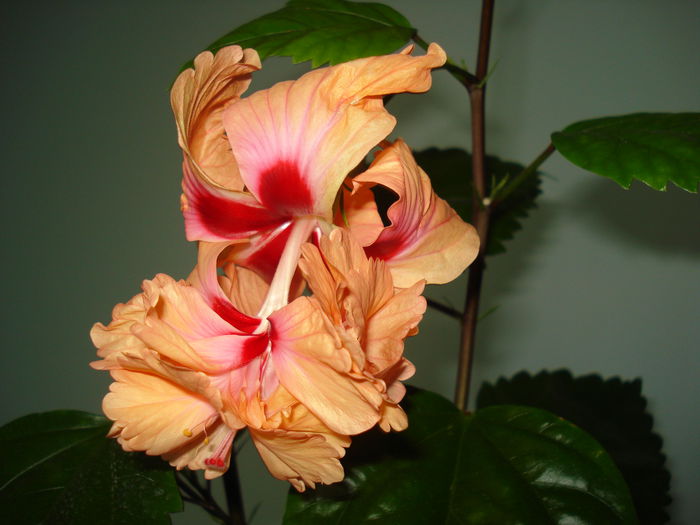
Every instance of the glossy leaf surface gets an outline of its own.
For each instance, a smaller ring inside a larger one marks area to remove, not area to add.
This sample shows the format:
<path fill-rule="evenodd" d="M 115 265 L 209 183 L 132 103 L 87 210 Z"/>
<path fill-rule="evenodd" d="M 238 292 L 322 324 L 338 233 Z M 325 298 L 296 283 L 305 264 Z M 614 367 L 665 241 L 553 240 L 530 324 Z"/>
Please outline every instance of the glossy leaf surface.
<path fill-rule="evenodd" d="M 133 524 L 157 525 L 170 523 L 169 513 L 182 511 L 182 504 L 171 467 L 160 459 L 134 453 L 125 453 L 114 440 L 104 437 L 112 424 L 103 417 L 77 411 L 54 411 L 26 416 L 0 427 L 0 446 L 3 454 L 0 463 L 0 506 L 4 522 L 16 525 L 41 523 L 102 525 Z"/>
<path fill-rule="evenodd" d="M 600 442 L 618 466 L 630 489 L 640 523 L 644 525 L 656 525 L 668 522 L 669 518 L 666 508 L 670 502 L 670 473 L 666 470 L 661 437 L 653 431 L 653 420 L 646 409 L 647 403 L 641 392 L 641 380 L 624 381 L 617 377 L 604 380 L 598 375 L 589 375 L 574 378 L 567 369 L 553 372 L 542 371 L 535 376 L 522 372 L 509 379 L 501 378 L 494 384 L 486 383 L 480 389 L 477 400 L 477 407 L 484 408 L 488 406 L 515 403 L 546 409 L 572 422 L 588 432 Z"/>
<path fill-rule="evenodd" d="M 599 525 L 636 523 L 627 489 L 617 469 L 596 441 L 575 426 L 547 412 L 529 407 L 507 406 L 493 407 L 465 416 L 450 402 L 433 393 L 412 389 L 404 402 L 409 418 L 409 428 L 402 433 L 385 435 L 380 432 L 372 432 L 356 438 L 345 459 L 346 479 L 341 483 L 300 494 L 289 492 L 284 525 L 332 523 L 338 525 L 365 523 L 392 524 L 502 524 L 542 525 L 566 523 Z"/>
<path fill-rule="evenodd" d="M 691 192 L 697 192 L 700 181 L 700 113 L 640 113 L 627 115 L 588 120 L 575 123 L 558 132 L 552 134 L 552 141 L 558 151 L 572 163 L 582 168 L 610 178 L 625 188 L 629 188 L 633 180 L 639 180 L 657 190 L 665 190 L 669 182 Z"/>
<path fill-rule="evenodd" d="M 231 44 L 238 44 L 243 47 L 256 49 L 263 59 L 269 56 L 291 56 L 294 62 L 311 61 L 313 68 L 327 63 L 335 64 L 362 57 L 392 53 L 407 43 L 413 36 L 414 30 L 404 16 L 386 5 L 375 3 L 354 2 L 343 0 L 290 0 L 283 8 L 258 18 L 235 29 L 210 45 L 207 49 L 214 51 Z"/>
<path fill-rule="evenodd" d="M 459 148 L 445 149 L 431 148 L 426 150 L 414 153 L 418 164 L 427 172 L 438 195 L 448 201 L 466 222 L 471 222 L 472 208 L 471 163 L 471 155 Z M 522 221 L 536 205 L 536 199 L 540 192 L 540 173 L 534 173 L 494 208 L 491 216 L 489 236 L 486 254 L 491 255 L 505 252 L 505 242 L 513 238 L 516 232 L 522 228 Z M 521 172 L 525 167 L 516 163 L 502 160 L 493 156 L 487 156 L 487 175 L 492 188 L 506 183 Z"/>

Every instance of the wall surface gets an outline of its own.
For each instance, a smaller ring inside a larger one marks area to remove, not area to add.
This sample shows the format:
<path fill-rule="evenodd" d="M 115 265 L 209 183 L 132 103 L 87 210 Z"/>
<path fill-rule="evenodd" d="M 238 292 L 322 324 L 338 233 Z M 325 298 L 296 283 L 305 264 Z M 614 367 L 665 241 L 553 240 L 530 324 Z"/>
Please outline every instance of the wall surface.
<path fill-rule="evenodd" d="M 141 280 L 160 272 L 184 278 L 194 263 L 195 247 L 185 242 L 178 205 L 181 161 L 168 101 L 168 89 L 181 64 L 211 41 L 236 26 L 281 5 L 280 1 L 176 1 L 138 2 L 41 2 L 5 4 L 0 8 L 3 191 L 2 198 L 4 300 L 2 306 L 1 424 L 29 412 L 68 408 L 98 411 L 109 380 L 86 365 L 95 355 L 87 334 L 94 321 L 109 321 L 112 305 L 136 294 Z M 699 514 L 700 461 L 698 457 L 700 341 L 699 198 L 675 189 L 659 194 L 637 184 L 627 192 L 607 180 L 579 170 L 555 155 L 548 163 L 539 206 L 505 254 L 493 258 L 486 275 L 483 308 L 500 307 L 479 326 L 475 385 L 526 370 L 569 368 L 576 374 L 597 373 L 629 379 L 640 377 L 666 451 L 672 476 L 673 523 L 691 525 Z M 547 145 L 549 133 L 584 118 L 641 111 L 700 111 L 700 69 L 698 65 L 700 3 L 694 1 L 608 0 L 497 1 L 492 57 L 495 67 L 488 92 L 488 151 L 507 159 L 528 163 Z M 416 148 L 468 145 L 468 106 L 461 88 L 445 72 L 438 72 L 430 95 L 395 98 L 390 107 L 400 118 L 396 133 Z M 439 41 L 454 59 L 474 63 L 478 23 L 477 1 L 426 2 L 387 0 L 418 26 L 424 39 Z M 455 376 L 457 323 L 430 311 L 420 335 L 409 342 L 407 354 L 419 367 L 414 383 L 451 396 Z M 282 513 L 286 485 L 267 476 L 250 445 L 246 447 L 241 467 L 248 511 L 259 505 L 255 524 L 276 523 Z M 254 79 L 254 90 L 300 74 L 306 66 L 271 59 Z M 451 286 L 428 290 L 432 296 L 461 306 L 464 278 Z M 177 524 L 208 522 L 196 509 L 175 518 Z"/>

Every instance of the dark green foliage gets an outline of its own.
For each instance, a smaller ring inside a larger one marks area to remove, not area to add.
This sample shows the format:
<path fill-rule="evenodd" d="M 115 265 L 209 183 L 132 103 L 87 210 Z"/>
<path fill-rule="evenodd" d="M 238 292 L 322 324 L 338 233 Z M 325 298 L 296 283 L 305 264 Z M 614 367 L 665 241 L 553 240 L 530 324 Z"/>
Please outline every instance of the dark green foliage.
<path fill-rule="evenodd" d="M 581 121 L 567 127 L 562 131 L 551 134 L 552 141 L 558 151 L 572 163 L 582 168 L 610 178 L 625 188 L 629 188 L 633 180 L 637 179 L 657 190 L 665 190 L 669 181 L 690 192 L 697 192 L 700 181 L 700 113 L 640 113 Z"/>
<path fill-rule="evenodd" d="M 217 40 L 207 48 L 213 52 L 228 45 L 238 44 L 245 48 L 255 48 L 263 59 L 269 56 L 291 56 L 294 62 L 311 61 L 312 67 L 317 67 L 327 63 L 335 64 L 363 57 L 391 53 L 403 46 L 411 39 L 415 31 L 405 17 L 390 7 L 377 3 L 354 2 L 343 0 L 290 0 L 282 9 L 260 17 L 237 28 Z"/>
<path fill-rule="evenodd" d="M 386 435 L 376 430 L 356 438 L 344 461 L 347 476 L 343 482 L 302 493 L 290 492 L 284 521 L 285 525 L 308 524 L 356 524 L 361 523 L 394 524 L 508 524 L 537 525 L 568 523 L 599 525 L 636 523 L 628 490 L 613 463 L 597 442 L 575 426 L 545 411 L 526 407 L 508 406 L 492 407 L 467 416 L 445 399 L 432 393 L 412 388 L 403 404 L 409 416 L 409 428 L 404 432 Z"/>
<path fill-rule="evenodd" d="M 158 525 L 171 523 L 169 513 L 183 510 L 172 469 L 159 458 L 148 457 L 139 453 L 125 453 L 115 441 L 105 437 L 111 423 L 103 417 L 77 411 L 55 411 L 25 416 L 0 428 L 0 445 L 2 452 L 0 463 L 0 503 L 4 522 L 16 525 L 44 523 L 48 524 L 95 525 Z"/>
<path fill-rule="evenodd" d="M 578 425 L 598 440 L 614 460 L 630 488 L 640 522 L 644 525 L 654 525 L 666 523 L 669 519 L 666 509 L 671 500 L 669 493 L 670 474 L 665 467 L 665 457 L 662 451 L 662 440 L 653 430 L 653 419 L 646 411 L 646 400 L 641 394 L 641 380 L 623 381 L 619 378 L 604 380 L 598 375 L 590 375 L 574 378 L 566 369 L 553 372 L 541 372 L 534 376 L 522 372 L 509 379 L 501 378 L 493 385 L 486 382 L 480 390 L 477 401 L 478 408 L 511 403 L 517 403 L 546 409 Z"/>

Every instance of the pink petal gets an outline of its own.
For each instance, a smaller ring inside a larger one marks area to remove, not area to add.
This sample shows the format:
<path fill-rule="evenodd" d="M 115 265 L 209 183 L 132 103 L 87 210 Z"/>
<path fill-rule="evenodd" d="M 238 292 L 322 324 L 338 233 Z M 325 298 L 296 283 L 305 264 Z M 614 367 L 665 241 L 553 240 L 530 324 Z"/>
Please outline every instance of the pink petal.
<path fill-rule="evenodd" d="M 368 185 L 380 184 L 394 191 L 400 198 L 387 210 L 391 225 L 385 228 L 373 243 L 364 248 L 368 256 L 385 260 L 391 269 L 395 285 L 404 288 L 424 279 L 429 283 L 441 284 L 453 280 L 471 263 L 478 253 L 479 241 L 477 233 L 472 226 L 464 222 L 450 206 L 433 192 L 428 176 L 416 163 L 407 145 L 400 139 L 380 153 L 367 171 L 352 180 L 356 188 Z"/>
<path fill-rule="evenodd" d="M 230 243 L 211 243 L 201 242 L 199 245 L 197 265 L 187 280 L 202 294 L 204 300 L 215 313 L 232 327 L 245 333 L 252 333 L 260 323 L 260 319 L 245 314 L 233 305 L 220 286 L 217 272 L 219 255 L 229 247 Z"/>
<path fill-rule="evenodd" d="M 193 175 L 188 165 L 184 163 L 182 211 L 184 216 L 187 240 L 219 241 L 245 238 L 264 230 L 270 230 L 283 223 L 286 219 L 262 206 L 250 194 L 219 189 L 206 185 Z"/>
<path fill-rule="evenodd" d="M 378 409 L 383 399 L 373 384 L 351 374 L 352 361 L 348 352 L 340 346 L 319 309 L 307 297 L 300 297 L 286 307 L 270 316 L 272 347 L 272 359 L 281 384 L 329 428 L 341 434 L 352 435 L 365 431 L 372 427 L 379 419 Z"/>
<path fill-rule="evenodd" d="M 223 121 L 230 144 L 246 186 L 263 204 L 286 214 L 316 214 L 331 220 L 331 208 L 342 180 L 362 160 L 369 150 L 393 129 L 396 120 L 384 109 L 380 97 L 389 93 L 426 91 L 430 86 L 430 70 L 444 64 L 446 58 L 442 49 L 433 44 L 426 55 L 418 57 L 402 54 L 366 58 L 310 72 L 293 82 L 284 82 L 231 103 L 224 111 Z"/>
<path fill-rule="evenodd" d="M 269 339 L 266 333 L 257 335 L 237 334 L 220 336 L 193 341 L 189 344 L 206 362 L 216 366 L 219 373 L 244 366 L 264 352 L 268 347 Z"/>

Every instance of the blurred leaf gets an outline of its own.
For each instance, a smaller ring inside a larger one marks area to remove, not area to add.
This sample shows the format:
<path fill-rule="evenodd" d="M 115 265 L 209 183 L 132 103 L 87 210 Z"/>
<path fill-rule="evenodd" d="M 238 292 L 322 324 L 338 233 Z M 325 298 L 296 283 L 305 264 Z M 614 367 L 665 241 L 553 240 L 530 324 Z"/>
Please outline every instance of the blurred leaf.
<path fill-rule="evenodd" d="M 290 0 L 282 9 L 262 16 L 237 28 L 214 42 L 206 48 L 214 52 L 223 47 L 234 44 L 256 49 L 263 59 L 269 56 L 291 56 L 295 63 L 310 60 L 314 68 L 326 63 L 335 64 L 363 57 L 392 53 L 407 43 L 415 32 L 406 18 L 392 8 L 378 3 L 353 2 L 344 0 Z"/>
<path fill-rule="evenodd" d="M 105 438 L 111 423 L 103 417 L 77 411 L 55 411 L 29 415 L 15 420 L 0 428 L 0 445 L 2 452 L 0 463 L 0 506 L 5 522 L 15 525 L 44 523 L 77 525 L 82 524 L 95 525 L 170 524 L 169 513 L 181 511 L 182 505 L 172 469 L 162 460 L 140 454 L 124 452 L 114 439 Z"/>
<path fill-rule="evenodd" d="M 417 162 L 429 175 L 435 191 L 453 207 L 465 221 L 470 222 L 472 213 L 471 155 L 462 149 L 443 149 L 432 148 L 414 153 Z M 536 205 L 536 198 L 541 193 L 539 173 L 535 173 L 511 193 L 492 210 L 489 237 L 486 254 L 491 255 L 505 252 L 504 242 L 513 238 L 516 232 L 522 228 L 522 221 Z M 513 162 L 503 161 L 497 157 L 486 155 L 487 175 L 492 188 L 513 178 L 525 168 L 521 165 Z"/>
<path fill-rule="evenodd" d="M 697 192 L 700 181 L 700 113 L 640 113 L 621 116 L 609 117 L 578 122 L 552 134 L 552 141 L 558 151 L 568 160 L 579 167 L 610 178 L 625 188 L 629 188 L 633 179 L 639 180 L 656 190 L 665 190 L 669 181 L 690 192 Z"/>
<path fill-rule="evenodd" d="M 655 525 L 668 522 L 669 518 L 666 509 L 671 500 L 669 495 L 670 474 L 665 467 L 665 457 L 662 451 L 662 440 L 659 435 L 653 432 L 653 419 L 646 411 L 646 400 L 641 394 L 641 380 L 623 381 L 619 378 L 604 380 L 597 374 L 574 378 L 569 371 L 560 370 L 555 372 L 541 372 L 533 377 L 524 371 L 509 379 L 502 378 L 494 385 L 486 383 L 481 387 L 477 401 L 478 408 L 511 403 L 516 403 L 546 409 L 572 422 L 588 432 L 600 442 L 618 466 L 630 489 L 640 523 L 644 525 Z"/>
<path fill-rule="evenodd" d="M 332 523 L 338 525 L 365 523 L 390 524 L 464 524 L 534 525 L 568 523 L 599 525 L 636 523 L 628 491 L 618 471 L 597 442 L 575 426 L 547 412 L 534 408 L 511 406 L 490 407 L 471 415 L 464 415 L 451 403 L 436 394 L 411 388 L 404 404 L 409 418 L 409 428 L 404 432 L 388 435 L 375 431 L 356 437 L 344 461 L 347 476 L 343 482 L 300 494 L 290 490 L 284 521 L 284 525 Z"/>

